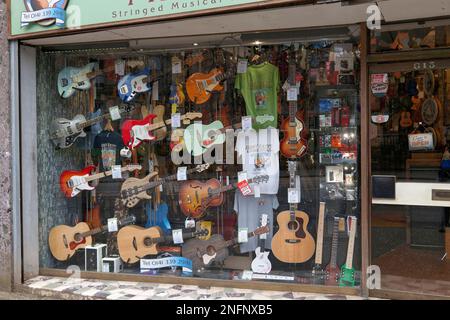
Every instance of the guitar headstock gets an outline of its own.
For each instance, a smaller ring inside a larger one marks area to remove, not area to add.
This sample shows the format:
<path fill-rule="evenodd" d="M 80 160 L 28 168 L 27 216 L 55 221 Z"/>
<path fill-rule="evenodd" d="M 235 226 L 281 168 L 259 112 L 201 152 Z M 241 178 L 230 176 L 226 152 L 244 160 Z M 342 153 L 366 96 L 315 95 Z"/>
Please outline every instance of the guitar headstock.
<path fill-rule="evenodd" d="M 145 65 L 144 61 L 138 60 L 129 60 L 131 61 L 127 61 L 126 63 L 130 68 L 134 68 L 138 67 L 142 68 L 146 66 Z"/>
<path fill-rule="evenodd" d="M 127 168 L 128 171 L 131 172 L 138 170 L 141 170 L 142 168 L 142 166 L 138 164 L 131 164 L 133 165 L 128 165 Z"/>
<path fill-rule="evenodd" d="M 195 236 L 198 237 L 205 237 L 209 235 L 209 230 L 205 229 L 201 229 L 201 230 L 195 232 Z"/>
<path fill-rule="evenodd" d="M 265 226 L 260 227 L 253 232 L 255 236 L 265 234 L 269 232 L 269 228 L 267 225 Z"/>
<path fill-rule="evenodd" d="M 128 104 L 121 106 L 120 111 L 122 113 L 128 113 L 136 109 L 136 108 L 135 104 Z"/>
<path fill-rule="evenodd" d="M 199 165 L 194 169 L 196 173 L 197 172 L 200 173 L 209 169 L 210 165 L 211 164 L 206 163 L 206 164 Z"/>
<path fill-rule="evenodd" d="M 190 124 L 192 120 L 199 119 L 201 119 L 203 115 L 202 113 L 187 113 L 181 118 L 183 118 L 183 122 L 186 126 L 186 124 Z"/>
<path fill-rule="evenodd" d="M 293 161 L 288 161 L 288 170 L 291 175 L 296 173 L 297 169 L 297 162 Z"/>
<path fill-rule="evenodd" d="M 269 176 L 267 175 L 262 175 L 260 176 L 256 176 L 249 180 L 250 183 L 257 183 L 255 184 L 263 183 L 267 183 L 269 180 Z"/>
<path fill-rule="evenodd" d="M 196 53 L 194 53 L 189 56 L 185 59 L 185 63 L 188 67 L 192 67 L 195 64 L 204 61 L 206 58 L 207 50 Z"/>

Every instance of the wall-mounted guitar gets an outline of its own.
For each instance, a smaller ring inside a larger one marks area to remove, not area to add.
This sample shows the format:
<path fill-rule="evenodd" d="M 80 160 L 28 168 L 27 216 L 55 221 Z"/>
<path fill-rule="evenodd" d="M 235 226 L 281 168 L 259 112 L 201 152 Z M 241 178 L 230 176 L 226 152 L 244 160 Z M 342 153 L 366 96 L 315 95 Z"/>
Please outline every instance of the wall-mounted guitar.
<path fill-rule="evenodd" d="M 284 120 L 281 126 L 281 129 L 284 133 L 284 137 L 280 144 L 280 150 L 283 156 L 289 159 L 294 159 L 303 157 L 308 152 L 308 141 L 303 138 L 305 127 L 301 111 L 297 111 L 298 105 L 298 100 L 294 101 L 289 101 L 289 117 Z M 295 87 L 296 83 L 296 65 L 295 52 L 293 58 L 292 56 L 289 65 L 289 80 L 288 78 L 289 87 Z"/>
<path fill-rule="evenodd" d="M 347 256 L 345 265 L 341 269 L 341 275 L 339 281 L 339 286 L 344 287 L 355 287 L 355 271 L 353 267 L 354 247 L 356 235 L 357 225 L 357 218 L 353 216 L 349 218 L 349 224 L 350 233 L 348 246 L 347 251 Z"/>
<path fill-rule="evenodd" d="M 332 241 L 331 256 L 330 261 L 326 268 L 326 275 L 325 284 L 329 286 L 337 286 L 340 276 L 340 269 L 337 263 L 338 246 L 339 236 L 339 228 L 340 218 L 336 216 L 334 218 L 333 228 Z"/>
<path fill-rule="evenodd" d="M 224 73 L 222 70 L 215 68 L 209 74 L 199 73 L 194 73 L 187 79 L 186 84 L 186 90 L 189 98 L 193 103 L 198 104 L 202 104 L 207 102 L 211 97 L 213 92 L 218 92 L 224 90 L 224 88 L 221 83 L 235 74 L 234 70 L 230 70 Z"/>
<path fill-rule="evenodd" d="M 289 211 L 284 211 L 278 214 L 277 219 L 279 229 L 272 239 L 272 251 L 276 258 L 283 262 L 290 263 L 302 263 L 307 261 L 313 256 L 315 249 L 315 242 L 308 230 L 309 217 L 305 212 L 297 210 L 297 204 L 291 203 Z M 296 162 L 288 161 L 288 168 L 290 176 L 290 188 L 296 188 L 296 170 L 297 164 Z"/>
<path fill-rule="evenodd" d="M 79 171 L 64 171 L 60 176 L 60 186 L 62 191 L 66 197 L 71 198 L 76 196 L 85 189 L 90 191 L 96 188 L 89 185 L 89 181 L 90 182 L 113 175 L 113 171 L 106 171 L 101 173 L 95 174 L 90 174 L 97 168 L 94 166 L 89 166 L 84 169 Z M 122 167 L 121 170 L 123 172 L 129 171 L 130 172 L 143 169 L 141 165 L 127 165 L 129 166 Z"/>
<path fill-rule="evenodd" d="M 117 235 L 117 240 L 120 257 L 124 262 L 132 264 L 137 262 L 142 258 L 148 255 L 156 255 L 159 251 L 158 244 L 173 242 L 173 235 L 165 236 L 162 230 L 158 227 L 152 227 L 147 229 L 137 226 L 129 226 L 121 229 Z M 188 239 L 208 235 L 208 230 L 202 230 L 194 232 L 183 232 L 183 239 Z"/>
<path fill-rule="evenodd" d="M 65 118 L 59 118 L 53 121 L 50 128 L 50 137 L 52 141 L 55 145 L 57 149 L 63 149 L 68 148 L 73 145 L 76 140 L 81 137 L 86 137 L 87 133 L 83 130 L 93 125 L 106 119 L 111 119 L 111 115 L 109 112 L 102 115 L 88 120 L 82 115 L 78 115 L 73 118 L 73 120 L 63 119 Z M 130 113 L 136 107 L 133 105 L 126 105 L 119 108 L 120 114 Z"/>
<path fill-rule="evenodd" d="M 123 203 L 125 203 L 128 208 L 131 208 L 137 205 L 141 200 L 146 199 L 151 199 L 151 196 L 146 192 L 169 181 L 177 180 L 177 174 L 171 175 L 164 178 L 152 181 L 158 174 L 157 172 L 153 172 L 146 177 L 142 179 L 134 178 L 129 178 L 122 184 L 121 191 L 121 196 Z M 199 173 L 206 170 L 211 166 L 208 164 L 197 165 L 194 169 L 187 170 L 187 174 L 198 172 Z"/>
<path fill-rule="evenodd" d="M 103 226 L 92 230 L 87 223 L 82 222 L 73 227 L 63 225 L 57 226 L 51 229 L 49 235 L 49 247 L 52 254 L 58 261 L 65 261 L 72 257 L 77 249 L 84 248 L 92 244 L 92 236 L 101 233 L 108 231 L 108 225 Z M 135 223 L 136 219 L 134 216 L 130 216 L 118 221 L 118 227 L 119 227 Z"/>
<path fill-rule="evenodd" d="M 325 270 L 323 268 L 323 242 L 324 232 L 325 210 L 325 203 L 321 202 L 320 204 L 318 222 L 316 242 L 316 246 L 315 263 L 312 272 L 313 280 L 315 284 L 324 284 L 326 276 Z"/>
<path fill-rule="evenodd" d="M 185 181 L 180 188 L 179 195 L 179 202 L 180 208 L 184 215 L 195 219 L 199 219 L 205 215 L 207 208 L 221 206 L 224 200 L 224 197 L 223 193 L 234 189 L 238 187 L 238 183 L 231 184 L 227 186 L 222 186 L 219 180 L 215 179 L 211 179 L 206 182 L 194 181 Z M 269 179 L 268 175 L 260 175 L 247 180 L 249 184 L 254 183 L 258 184 L 263 183 L 267 183 Z"/>
<path fill-rule="evenodd" d="M 270 251 L 265 251 L 265 242 L 267 237 L 266 233 L 259 235 L 260 245 L 256 248 L 255 252 L 256 256 L 252 262 L 251 268 L 254 273 L 265 274 L 270 273 L 272 269 L 272 265 L 268 257 L 269 257 Z M 261 216 L 261 226 L 267 226 L 268 222 L 268 217 L 266 213 Z"/>
<path fill-rule="evenodd" d="M 153 83 L 159 79 L 151 77 L 151 69 L 147 68 L 142 69 L 144 70 L 133 73 L 128 74 L 119 80 L 118 85 L 118 92 L 121 100 L 125 102 L 129 102 L 133 101 L 138 94 L 142 93 L 151 92 Z"/>
<path fill-rule="evenodd" d="M 229 255 L 228 248 L 239 243 L 239 239 L 237 238 L 227 241 L 226 242 L 222 236 L 223 235 L 215 234 L 210 239 L 205 241 L 197 239 L 190 240 L 185 243 L 182 248 L 182 256 L 192 261 L 193 267 L 193 272 L 197 273 L 214 262 L 223 262 Z M 253 232 L 248 233 L 248 238 L 267 233 L 270 231 L 267 225 L 259 228 Z"/>
<path fill-rule="evenodd" d="M 171 125 L 172 121 L 171 119 L 162 122 L 156 123 L 152 123 L 157 116 L 154 114 L 150 114 L 142 120 L 128 120 L 123 123 L 122 130 L 122 136 L 124 144 L 131 149 L 133 149 L 141 145 L 145 141 L 152 141 L 157 140 L 153 133 L 153 131 L 162 128 L 167 126 L 165 125 Z M 202 113 L 188 113 L 180 117 L 183 124 L 189 124 L 192 120 L 197 119 L 202 119 Z"/>

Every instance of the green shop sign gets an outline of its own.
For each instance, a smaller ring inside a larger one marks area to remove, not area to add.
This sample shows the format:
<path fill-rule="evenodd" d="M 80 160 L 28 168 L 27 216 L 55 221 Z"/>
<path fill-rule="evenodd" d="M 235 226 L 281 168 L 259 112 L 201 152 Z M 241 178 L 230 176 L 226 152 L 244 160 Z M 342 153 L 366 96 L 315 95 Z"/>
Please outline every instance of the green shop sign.
<path fill-rule="evenodd" d="M 12 37 L 17 37 L 54 30 L 74 30 L 83 28 L 92 28 L 99 25 L 140 22 L 154 18 L 207 11 L 230 8 L 236 6 L 251 4 L 269 4 L 290 2 L 292 1 L 242 0 L 10 0 L 9 5 L 11 14 L 10 31 Z"/>

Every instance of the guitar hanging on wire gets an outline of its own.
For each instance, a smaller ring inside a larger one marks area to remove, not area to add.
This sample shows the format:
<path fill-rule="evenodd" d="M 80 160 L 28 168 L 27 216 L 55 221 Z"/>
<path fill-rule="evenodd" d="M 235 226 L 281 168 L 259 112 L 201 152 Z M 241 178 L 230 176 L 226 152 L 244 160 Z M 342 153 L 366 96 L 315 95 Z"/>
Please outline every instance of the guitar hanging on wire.
<path fill-rule="evenodd" d="M 118 92 L 121 100 L 125 102 L 129 102 L 133 101 L 138 94 L 142 93 L 151 92 L 153 82 L 158 80 L 151 77 L 151 70 L 148 68 L 146 68 L 141 71 L 133 73 L 128 74 L 119 80 L 118 85 Z"/>
<path fill-rule="evenodd" d="M 347 253 L 347 257 L 345 265 L 342 266 L 341 271 L 341 275 L 339 281 L 339 287 L 354 287 L 356 282 L 355 281 L 355 270 L 353 266 L 354 250 L 355 239 L 356 235 L 357 223 L 357 218 L 353 216 L 349 218 L 349 225 L 350 233 L 348 246 Z"/>
<path fill-rule="evenodd" d="M 272 265 L 268 257 L 269 257 L 270 252 L 265 250 L 265 242 L 267 238 L 267 234 L 265 233 L 259 236 L 260 243 L 259 247 L 257 247 L 255 251 L 256 257 L 252 260 L 251 268 L 254 273 L 265 274 L 270 273 L 272 269 Z M 266 213 L 261 216 L 261 224 L 263 227 L 268 225 L 268 217 Z"/>
<path fill-rule="evenodd" d="M 330 261 L 325 270 L 326 274 L 325 284 L 329 286 L 335 286 L 338 284 L 340 276 L 340 269 L 337 263 L 338 246 L 339 236 L 339 228 L 340 218 L 336 216 L 334 218 L 333 228 L 332 241 L 331 256 Z"/>
<path fill-rule="evenodd" d="M 225 89 L 221 83 L 234 75 L 233 69 L 225 73 L 219 69 L 213 69 L 210 73 L 206 74 L 202 73 L 194 73 L 187 79 L 186 84 L 186 90 L 189 98 L 193 103 L 198 105 L 206 103 L 211 97 L 213 92 L 219 92 Z"/>
<path fill-rule="evenodd" d="M 324 232 L 325 210 L 325 203 L 321 202 L 320 204 L 318 222 L 316 242 L 316 248 L 315 261 L 312 272 L 314 284 L 324 284 L 326 275 L 325 271 L 323 268 L 323 244 Z"/>

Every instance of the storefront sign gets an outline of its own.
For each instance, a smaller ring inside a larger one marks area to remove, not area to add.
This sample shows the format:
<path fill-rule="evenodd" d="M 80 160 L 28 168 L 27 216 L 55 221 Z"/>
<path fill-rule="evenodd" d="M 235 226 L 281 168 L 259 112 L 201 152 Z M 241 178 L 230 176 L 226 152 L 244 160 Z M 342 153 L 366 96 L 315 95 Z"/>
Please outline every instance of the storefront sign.
<path fill-rule="evenodd" d="M 409 145 L 409 150 L 411 151 L 428 150 L 433 150 L 434 148 L 433 135 L 432 133 L 424 133 L 422 134 L 410 134 L 408 135 Z"/>
<path fill-rule="evenodd" d="M 70 30 L 109 24 L 113 25 L 122 22 L 136 23 L 153 18 L 213 10 L 218 12 L 230 7 L 251 4 L 257 5 L 264 3 L 273 5 L 274 1 L 260 0 L 113 0 L 41 0 L 10 0 L 9 4 L 11 15 L 10 28 L 11 36 L 18 36 L 60 29 Z"/>
<path fill-rule="evenodd" d="M 184 273 L 192 273 L 192 261 L 186 258 L 173 256 L 173 257 L 162 258 L 158 259 L 140 259 L 140 267 L 141 273 L 157 269 L 165 268 L 182 267 Z"/>

